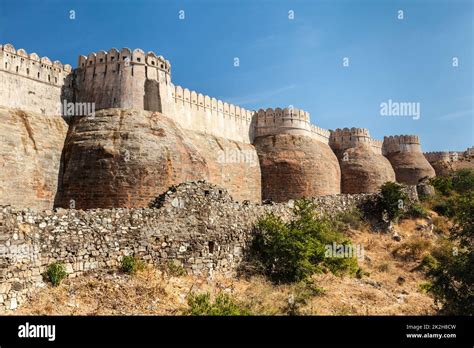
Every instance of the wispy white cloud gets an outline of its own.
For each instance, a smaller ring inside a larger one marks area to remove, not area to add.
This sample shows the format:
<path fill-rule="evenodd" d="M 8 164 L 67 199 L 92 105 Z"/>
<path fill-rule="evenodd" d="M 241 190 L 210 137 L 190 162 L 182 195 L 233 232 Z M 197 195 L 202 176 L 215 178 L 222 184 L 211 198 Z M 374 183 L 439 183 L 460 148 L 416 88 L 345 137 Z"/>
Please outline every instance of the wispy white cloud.
<path fill-rule="evenodd" d="M 474 113 L 473 109 L 465 109 L 467 110 L 462 110 L 450 113 L 443 115 L 438 118 L 440 120 L 451 120 L 463 117 L 470 114 L 474 114 Z"/>
<path fill-rule="evenodd" d="M 223 99 L 233 104 L 240 105 L 246 105 L 256 103 L 264 103 L 264 101 L 273 96 L 278 95 L 287 91 L 295 88 L 297 84 L 291 84 L 286 86 L 285 86 L 271 90 L 268 90 L 264 92 L 238 97 L 223 98 Z"/>

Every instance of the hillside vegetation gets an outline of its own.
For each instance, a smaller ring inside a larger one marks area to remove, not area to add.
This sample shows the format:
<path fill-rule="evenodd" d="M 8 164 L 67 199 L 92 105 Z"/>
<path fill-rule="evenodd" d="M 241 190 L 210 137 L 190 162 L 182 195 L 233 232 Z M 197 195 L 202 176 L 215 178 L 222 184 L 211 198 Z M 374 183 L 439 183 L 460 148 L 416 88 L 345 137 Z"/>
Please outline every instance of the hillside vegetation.
<path fill-rule="evenodd" d="M 42 289 L 31 301 L 20 308 L 16 314 L 116 315 L 131 314 L 182 315 L 398 315 L 473 314 L 473 259 L 472 246 L 474 210 L 474 172 L 464 170 L 447 177 L 439 177 L 430 181 L 437 191 L 433 197 L 423 197 L 421 204 L 410 204 L 398 183 L 388 183 L 384 185 L 378 198 L 362 209 L 344 213 L 332 218 L 318 217 L 309 201 L 302 200 L 295 203 L 295 218 L 287 223 L 275 215 L 266 215 L 258 222 L 248 258 L 235 278 L 205 278 L 186 275 L 183 269 L 172 263 L 160 269 L 132 257 L 124 258 L 121 268 L 104 271 L 91 271 L 75 278 L 68 278 Z M 385 227 L 380 229 L 381 220 Z"/>

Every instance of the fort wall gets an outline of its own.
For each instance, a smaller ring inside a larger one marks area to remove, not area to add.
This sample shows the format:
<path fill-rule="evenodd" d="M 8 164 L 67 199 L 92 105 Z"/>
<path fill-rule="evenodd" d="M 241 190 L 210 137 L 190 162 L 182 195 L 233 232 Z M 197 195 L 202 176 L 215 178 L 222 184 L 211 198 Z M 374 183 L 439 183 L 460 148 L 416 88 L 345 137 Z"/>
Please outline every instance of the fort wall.
<path fill-rule="evenodd" d="M 330 132 L 329 131 L 311 124 L 310 121 L 310 114 L 306 111 L 295 108 L 269 108 L 265 110 L 261 109 L 256 113 L 255 133 L 255 137 L 259 137 L 273 135 L 282 134 L 305 135 L 322 142 L 328 145 Z"/>
<path fill-rule="evenodd" d="M 118 269 L 124 255 L 133 255 L 148 263 L 164 269 L 171 262 L 182 266 L 188 274 L 212 277 L 217 275 L 230 277 L 235 274 L 249 247 L 255 222 L 264 214 L 273 213 L 287 220 L 291 218 L 294 202 L 270 205 L 240 204 L 229 197 L 225 189 L 202 183 L 187 183 L 171 189 L 166 195 L 159 197 L 156 208 L 130 209 L 64 210 L 35 212 L 27 209 L 22 210 L 9 207 L 0 207 L 0 251 L 4 257 L 0 258 L 0 314 L 16 309 L 40 288 L 46 285 L 42 274 L 52 262 L 62 262 L 70 278 L 91 270 L 104 269 Z M 364 194 L 360 195 L 338 195 L 314 198 L 314 202 L 318 212 L 332 216 L 344 211 L 350 211 L 373 196 Z"/>
<path fill-rule="evenodd" d="M 172 109 L 168 115 L 184 129 L 196 131 L 228 139 L 245 143 L 252 143 L 254 136 L 252 119 L 255 112 L 227 103 L 179 86 L 175 86 L 171 85 L 171 97 L 173 102 L 170 108 Z"/>
<path fill-rule="evenodd" d="M 382 149 L 383 153 L 389 160 L 395 172 L 397 182 L 412 185 L 418 184 L 421 181 L 436 176 L 435 171 L 422 153 L 419 137 L 414 135 L 398 135 L 396 136 L 392 136 L 384 137 L 384 140 Z"/>
<path fill-rule="evenodd" d="M 453 152 L 444 151 L 440 152 L 425 152 L 424 155 L 425 157 L 430 163 L 440 161 L 445 162 L 449 162 L 452 160 L 452 156 L 457 152 Z"/>
<path fill-rule="evenodd" d="M 382 154 L 382 141 L 371 138 L 368 129 L 364 128 L 356 128 L 345 128 L 341 129 L 339 128 L 334 131 L 330 131 L 329 146 L 336 152 L 343 151 L 361 144 L 367 145 L 375 154 Z"/>
<path fill-rule="evenodd" d="M 29 54 L 23 49 L 16 50 L 10 43 L 5 45 L 0 45 L 0 87 L 0 105 L 13 108 L 40 113 L 44 115 L 61 115 L 61 102 L 65 99 L 69 100 L 72 99 L 72 68 L 69 64 L 64 65 L 58 61 L 53 62 L 47 57 L 40 58 L 36 53 Z"/>
<path fill-rule="evenodd" d="M 394 136 L 385 136 L 383 142 L 382 151 L 384 155 L 400 152 L 404 152 L 421 153 L 421 149 L 419 137 L 415 135 L 396 135 Z"/>
<path fill-rule="evenodd" d="M 162 96 L 167 93 L 167 87 L 171 82 L 171 64 L 161 56 L 157 56 L 154 52 L 145 53 L 142 49 L 136 49 L 132 51 L 128 48 L 124 48 L 119 51 L 113 47 L 108 52 L 102 51 L 79 57 L 75 80 L 76 102 L 94 102 L 96 110 L 108 108 L 123 108 L 164 112 L 161 102 Z"/>

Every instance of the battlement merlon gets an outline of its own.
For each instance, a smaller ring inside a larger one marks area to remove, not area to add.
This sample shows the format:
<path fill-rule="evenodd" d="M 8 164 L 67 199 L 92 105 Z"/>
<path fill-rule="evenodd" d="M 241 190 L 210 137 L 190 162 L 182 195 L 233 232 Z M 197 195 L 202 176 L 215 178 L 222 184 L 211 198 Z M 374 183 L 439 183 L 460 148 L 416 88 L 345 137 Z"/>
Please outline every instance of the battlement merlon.
<path fill-rule="evenodd" d="M 393 136 L 385 136 L 383 142 L 382 151 L 384 155 L 392 153 L 401 152 L 422 152 L 419 137 L 415 135 L 397 135 Z"/>
<path fill-rule="evenodd" d="M 121 64 L 141 65 L 145 65 L 151 68 L 155 68 L 171 75 L 171 63 L 162 56 L 157 56 L 154 52 L 150 51 L 146 53 L 142 50 L 138 48 L 132 51 L 128 48 L 122 48 L 119 52 L 116 48 L 112 48 L 107 52 L 102 50 L 96 53 L 92 52 L 87 56 L 80 55 L 78 59 L 78 69 L 86 68 L 104 64 Z"/>
<path fill-rule="evenodd" d="M 16 50 L 14 46 L 10 44 L 3 45 L 0 45 L 0 70 L 41 82 L 54 86 L 61 87 L 65 84 L 69 84 L 67 78 L 72 72 L 72 67 L 68 64 L 63 64 L 57 60 L 53 62 L 47 57 L 40 57 L 35 53 L 28 54 L 24 49 L 20 49 Z"/>
<path fill-rule="evenodd" d="M 59 61 L 52 62 L 48 57 L 41 57 L 34 53 L 29 54 L 23 49 L 17 49 L 11 44 L 0 45 L 0 95 L 0 105 L 12 108 L 17 108 L 46 115 L 62 115 L 62 102 L 73 100 L 73 84 L 74 76 L 72 67 L 67 64 L 63 64 Z"/>
<path fill-rule="evenodd" d="M 212 114 L 220 114 L 225 117 L 226 116 L 233 119 L 240 120 L 248 124 L 252 123 L 252 118 L 255 113 L 255 111 L 245 109 L 237 105 L 231 104 L 203 94 L 178 86 L 171 85 L 171 95 L 175 103 L 196 110 L 207 110 Z"/>
<path fill-rule="evenodd" d="M 171 94 L 170 90 L 171 80 L 171 66 L 170 62 L 152 52 L 146 53 L 140 49 L 123 48 L 119 50 L 112 48 L 106 52 L 102 51 L 89 53 L 88 56 L 78 56 L 78 67 L 75 71 L 76 101 L 81 102 L 94 102 L 96 110 L 108 108 L 126 108 L 162 112 L 170 112 Z"/>
<path fill-rule="evenodd" d="M 339 128 L 333 131 L 331 129 L 330 133 L 329 144 L 333 150 L 337 151 L 337 150 L 341 151 L 363 144 L 370 146 L 373 152 L 378 154 L 382 154 L 382 141 L 375 139 L 371 138 L 370 135 L 369 130 L 365 128 L 359 128 L 354 127 L 350 128 L 345 128 L 341 129 Z"/>
<path fill-rule="evenodd" d="M 454 153 L 453 152 L 445 151 L 439 151 L 435 152 L 427 152 L 423 153 L 428 162 L 432 163 L 440 161 L 445 162 L 450 162 L 452 157 Z"/>

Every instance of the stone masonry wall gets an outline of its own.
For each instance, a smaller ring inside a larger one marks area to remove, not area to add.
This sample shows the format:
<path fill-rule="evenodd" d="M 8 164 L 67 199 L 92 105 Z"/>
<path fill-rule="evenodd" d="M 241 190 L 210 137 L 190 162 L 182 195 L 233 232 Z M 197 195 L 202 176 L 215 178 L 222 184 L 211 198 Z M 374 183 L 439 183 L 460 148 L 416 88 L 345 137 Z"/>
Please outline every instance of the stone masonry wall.
<path fill-rule="evenodd" d="M 233 275 L 242 260 L 252 234 L 254 224 L 258 218 L 266 213 L 272 212 L 286 219 L 291 219 L 294 202 L 269 205 L 257 205 L 250 203 L 236 203 L 225 190 L 205 182 L 192 182 L 174 187 L 156 199 L 151 208 L 140 209 L 48 210 L 38 212 L 16 209 L 8 206 L 0 207 L 0 312 L 13 309 L 22 303 L 37 289 L 45 286 L 42 274 L 52 262 L 64 262 L 69 277 L 74 277 L 87 270 L 119 267 L 123 255 L 135 255 L 148 262 L 160 266 L 173 262 L 180 264 L 191 274 L 209 276 L 218 273 L 227 276 Z M 372 195 L 369 194 L 318 197 L 313 200 L 321 213 L 332 215 L 342 211 L 350 211 Z"/>
<path fill-rule="evenodd" d="M 71 100 L 72 90 L 71 91 L 72 82 L 72 68 L 69 64 L 64 65 L 57 61 L 52 62 L 48 57 L 40 57 L 35 53 L 28 54 L 24 49 L 20 49 L 16 50 L 11 44 L 0 45 L 0 105 L 39 113 L 45 115 L 61 115 L 61 102 L 65 99 Z"/>

